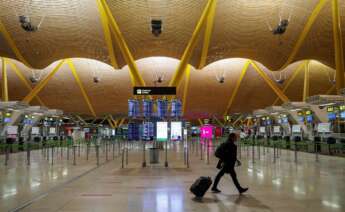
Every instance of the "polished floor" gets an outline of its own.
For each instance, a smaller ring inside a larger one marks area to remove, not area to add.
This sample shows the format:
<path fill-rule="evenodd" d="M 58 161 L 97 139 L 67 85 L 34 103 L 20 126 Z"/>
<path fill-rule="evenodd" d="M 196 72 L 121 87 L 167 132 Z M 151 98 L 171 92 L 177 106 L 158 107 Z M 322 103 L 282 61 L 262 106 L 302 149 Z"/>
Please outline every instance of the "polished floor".
<path fill-rule="evenodd" d="M 283 150 L 274 164 L 273 149 L 260 149 L 260 159 L 256 147 L 253 161 L 252 149 L 241 148 L 241 157 L 242 165 L 236 169 L 241 185 L 250 187 L 249 193 L 239 196 L 228 175 L 222 179 L 219 187 L 223 192 L 219 194 L 207 193 L 202 201 L 195 200 L 189 190 L 190 186 L 196 178 L 202 175 L 214 177 L 217 171 L 215 165 L 217 160 L 212 155 L 211 149 L 209 165 L 205 153 L 201 161 L 200 149 L 195 145 L 190 148 L 190 168 L 186 168 L 181 145 L 172 145 L 168 152 L 169 169 L 164 167 L 164 151 L 160 153 L 160 164 L 141 168 L 143 155 L 140 146 L 135 146 L 129 151 L 128 165 L 124 162 L 125 168 L 121 168 L 122 158 L 115 149 L 113 161 L 111 147 L 108 156 L 109 161 L 106 163 L 105 152 L 101 150 L 100 167 L 96 166 L 95 152 L 91 151 L 89 160 L 86 161 L 85 148 L 81 149 L 80 156 L 76 155 L 77 165 L 73 165 L 73 156 L 66 160 L 66 151 L 55 153 L 53 166 L 40 151 L 33 152 L 32 163 L 29 169 L 25 164 L 25 153 L 19 153 L 12 156 L 8 167 L 4 167 L 2 163 L 5 157 L 1 156 L 0 191 L 0 211 L 7 211 L 15 209 L 26 211 L 125 211 L 135 212 L 140 211 L 151 212 L 158 211 L 167 212 L 194 211 L 198 212 L 209 211 L 225 212 L 230 211 L 321 211 L 345 211 L 345 158 L 319 156 L 319 162 L 315 162 L 315 155 L 307 153 L 298 153 L 296 164 L 294 160 L 294 152 Z"/>

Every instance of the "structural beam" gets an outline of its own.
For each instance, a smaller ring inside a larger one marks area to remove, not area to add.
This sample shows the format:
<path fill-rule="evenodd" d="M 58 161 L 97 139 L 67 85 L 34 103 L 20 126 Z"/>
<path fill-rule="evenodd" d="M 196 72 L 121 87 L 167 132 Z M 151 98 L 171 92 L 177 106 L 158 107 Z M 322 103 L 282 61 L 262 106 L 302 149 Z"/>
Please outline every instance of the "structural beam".
<path fill-rule="evenodd" d="M 215 116 L 213 116 L 213 117 L 218 124 L 222 127 L 224 127 L 224 124 Z"/>
<path fill-rule="evenodd" d="M 2 100 L 5 102 L 9 101 L 8 100 L 8 85 L 7 68 L 6 59 L 4 58 L 2 58 Z"/>
<path fill-rule="evenodd" d="M 313 10 L 307 21 L 292 50 L 287 60 L 283 66 L 279 69 L 281 70 L 288 66 L 288 65 L 294 61 L 295 57 L 299 51 L 312 26 L 314 23 L 320 12 L 329 0 L 319 0 L 319 1 Z"/>
<path fill-rule="evenodd" d="M 11 70 L 14 71 L 14 72 L 17 76 L 22 82 L 29 91 L 30 93 L 32 90 L 32 85 L 31 87 L 30 83 L 24 75 L 15 64 L 11 61 L 6 59 L 6 62 L 11 66 Z M 45 105 L 41 99 L 37 94 L 36 97 L 36 98 L 39 103 L 43 106 L 45 106 Z"/>
<path fill-rule="evenodd" d="M 107 121 L 112 129 L 116 128 L 115 127 L 110 118 L 109 116 L 107 119 Z"/>
<path fill-rule="evenodd" d="M 118 120 L 114 120 L 114 119 L 112 115 L 109 115 L 110 120 L 113 122 L 114 127 L 117 127 Z"/>
<path fill-rule="evenodd" d="M 203 43 L 203 48 L 201 54 L 201 58 L 199 66 L 199 69 L 201 69 L 205 66 L 207 58 L 209 46 L 213 29 L 214 23 L 214 19 L 216 11 L 217 4 L 217 0 L 212 1 L 211 10 L 207 18 L 206 26 Z"/>
<path fill-rule="evenodd" d="M 241 72 L 240 76 L 236 83 L 234 90 L 231 95 L 230 99 L 229 100 L 226 108 L 223 115 L 224 117 L 227 114 L 230 109 L 237 94 L 242 81 L 246 73 L 250 63 L 250 60 L 247 60 L 247 61 L 244 65 Z"/>
<path fill-rule="evenodd" d="M 177 69 L 174 74 L 170 82 L 169 81 L 169 86 L 175 86 L 177 87 L 181 81 L 185 73 L 186 67 L 192 55 L 194 49 L 197 43 L 200 32 L 206 21 L 209 14 L 211 10 L 212 3 L 216 0 L 208 0 L 208 1 L 204 10 L 195 28 L 191 38 L 188 43 L 186 48 L 183 54 Z"/>
<path fill-rule="evenodd" d="M 109 58 L 110 56 L 110 61 L 112 65 L 115 69 L 118 69 L 118 66 L 115 55 L 113 44 L 109 27 L 109 23 L 107 15 L 102 5 L 102 4 L 101 0 L 96 0 L 97 5 L 101 22 L 103 28 L 103 32 L 105 40 L 106 45 L 108 50 Z"/>
<path fill-rule="evenodd" d="M 203 124 L 203 123 L 199 117 L 198 121 L 201 127 Z"/>
<path fill-rule="evenodd" d="M 283 92 L 285 93 L 287 89 L 288 89 L 290 85 L 295 79 L 298 75 L 303 69 L 303 68 L 307 62 L 306 60 L 305 62 L 301 63 L 296 69 L 290 77 L 286 82 L 283 87 L 282 93 Z M 279 100 L 279 97 L 277 97 L 273 103 L 272 105 L 276 105 Z"/>
<path fill-rule="evenodd" d="M 118 127 L 122 126 L 122 125 L 125 121 L 126 118 L 122 118 L 119 123 Z"/>
<path fill-rule="evenodd" d="M 258 67 L 256 63 L 251 60 L 250 59 L 252 66 L 253 66 L 255 71 L 260 75 L 269 86 L 277 95 L 284 103 L 289 101 L 288 97 L 283 93 L 280 89 L 272 80 L 272 79 L 267 76 L 265 72 Z"/>
<path fill-rule="evenodd" d="M 336 85 L 332 85 L 326 92 L 326 95 L 328 95 L 332 93 L 336 88 Z"/>
<path fill-rule="evenodd" d="M 337 0 L 332 0 L 332 8 L 333 28 L 333 35 L 335 54 L 336 74 L 336 88 L 337 94 L 340 94 L 340 89 L 344 88 L 345 87 L 344 78 L 344 55 L 342 43 L 342 42 L 341 21 L 339 11 L 339 1 Z"/>
<path fill-rule="evenodd" d="M 27 96 L 26 95 L 22 101 L 26 103 L 30 103 L 32 100 L 32 99 L 36 97 L 36 96 L 46 85 L 55 74 L 58 71 L 65 61 L 66 60 L 61 60 L 58 64 L 46 77 L 46 78 L 39 82 L 31 91 Z"/>
<path fill-rule="evenodd" d="M 16 45 L 15 41 L 13 39 L 7 30 L 4 24 L 3 24 L 0 19 L 0 31 L 7 43 L 15 55 L 17 59 L 27 66 L 30 67 L 32 67 L 31 66 L 23 56 L 20 52 Z"/>
<path fill-rule="evenodd" d="M 309 96 L 309 91 L 310 87 L 309 82 L 309 62 L 310 64 L 309 60 L 305 65 L 304 78 L 303 96 L 303 101 L 306 101 Z"/>
<path fill-rule="evenodd" d="M 233 124 L 234 127 L 237 123 L 238 122 L 242 119 L 243 115 L 240 115 L 235 121 Z"/>
<path fill-rule="evenodd" d="M 77 118 L 78 119 L 86 125 L 88 125 L 88 123 L 80 116 L 79 115 L 75 115 Z"/>
<path fill-rule="evenodd" d="M 102 4 L 100 5 L 103 9 L 107 15 L 111 32 L 113 33 L 116 41 L 125 60 L 129 67 L 130 72 L 135 81 L 135 85 L 140 86 L 145 86 L 145 82 L 140 74 L 133 57 L 122 34 L 118 25 L 115 20 L 115 19 L 112 14 L 111 11 L 106 2 L 106 0 L 100 0 Z"/>
<path fill-rule="evenodd" d="M 190 75 L 191 67 L 189 64 L 186 68 L 185 77 L 185 82 L 183 94 L 182 111 L 182 117 L 185 113 L 185 110 L 187 101 L 188 89 L 189 91 Z"/>
<path fill-rule="evenodd" d="M 94 109 L 89 98 L 81 81 L 73 63 L 71 59 L 67 59 L 66 61 L 75 79 L 75 80 L 79 87 L 85 101 L 86 102 L 89 109 L 91 113 L 95 118 L 96 116 L 96 114 Z"/>

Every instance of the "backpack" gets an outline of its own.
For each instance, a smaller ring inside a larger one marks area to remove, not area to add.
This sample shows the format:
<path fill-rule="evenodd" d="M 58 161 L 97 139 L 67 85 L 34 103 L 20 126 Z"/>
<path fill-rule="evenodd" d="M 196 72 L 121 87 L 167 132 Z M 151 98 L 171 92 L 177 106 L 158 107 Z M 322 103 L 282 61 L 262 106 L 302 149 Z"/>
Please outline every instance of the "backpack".
<path fill-rule="evenodd" d="M 215 156 L 221 160 L 223 160 L 224 162 L 226 155 L 226 151 L 227 153 L 226 149 L 226 145 L 227 144 L 223 143 L 219 146 L 218 146 L 215 152 Z"/>

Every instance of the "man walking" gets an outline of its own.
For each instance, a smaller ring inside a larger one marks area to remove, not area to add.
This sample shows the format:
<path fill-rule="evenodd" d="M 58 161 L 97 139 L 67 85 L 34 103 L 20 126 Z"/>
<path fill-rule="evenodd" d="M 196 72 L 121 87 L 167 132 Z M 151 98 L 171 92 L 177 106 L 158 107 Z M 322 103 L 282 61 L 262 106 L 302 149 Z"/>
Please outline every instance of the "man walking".
<path fill-rule="evenodd" d="M 232 179 L 234 184 L 238 190 L 240 194 L 244 193 L 249 189 L 247 188 L 242 188 L 239 183 L 236 175 L 235 168 L 234 170 L 236 162 L 240 163 L 237 159 L 237 147 L 235 144 L 237 137 L 235 133 L 230 133 L 230 134 L 226 142 L 220 145 L 217 149 L 215 153 L 216 157 L 220 159 L 216 167 L 220 170 L 215 178 L 214 183 L 212 188 L 212 192 L 217 193 L 221 192 L 217 187 L 219 182 L 221 178 L 225 173 L 229 173 Z"/>

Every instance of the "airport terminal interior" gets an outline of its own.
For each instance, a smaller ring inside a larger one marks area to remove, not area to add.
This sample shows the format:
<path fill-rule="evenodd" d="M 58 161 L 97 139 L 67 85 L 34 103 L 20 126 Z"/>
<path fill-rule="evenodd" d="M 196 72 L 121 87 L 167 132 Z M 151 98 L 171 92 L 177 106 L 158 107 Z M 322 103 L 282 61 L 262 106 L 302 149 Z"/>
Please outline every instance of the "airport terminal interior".
<path fill-rule="evenodd" d="M 61 212 L 250 212 L 345 212 L 345 200 L 345 0 L 15 0 L 0 0 L 0 211 Z"/>

